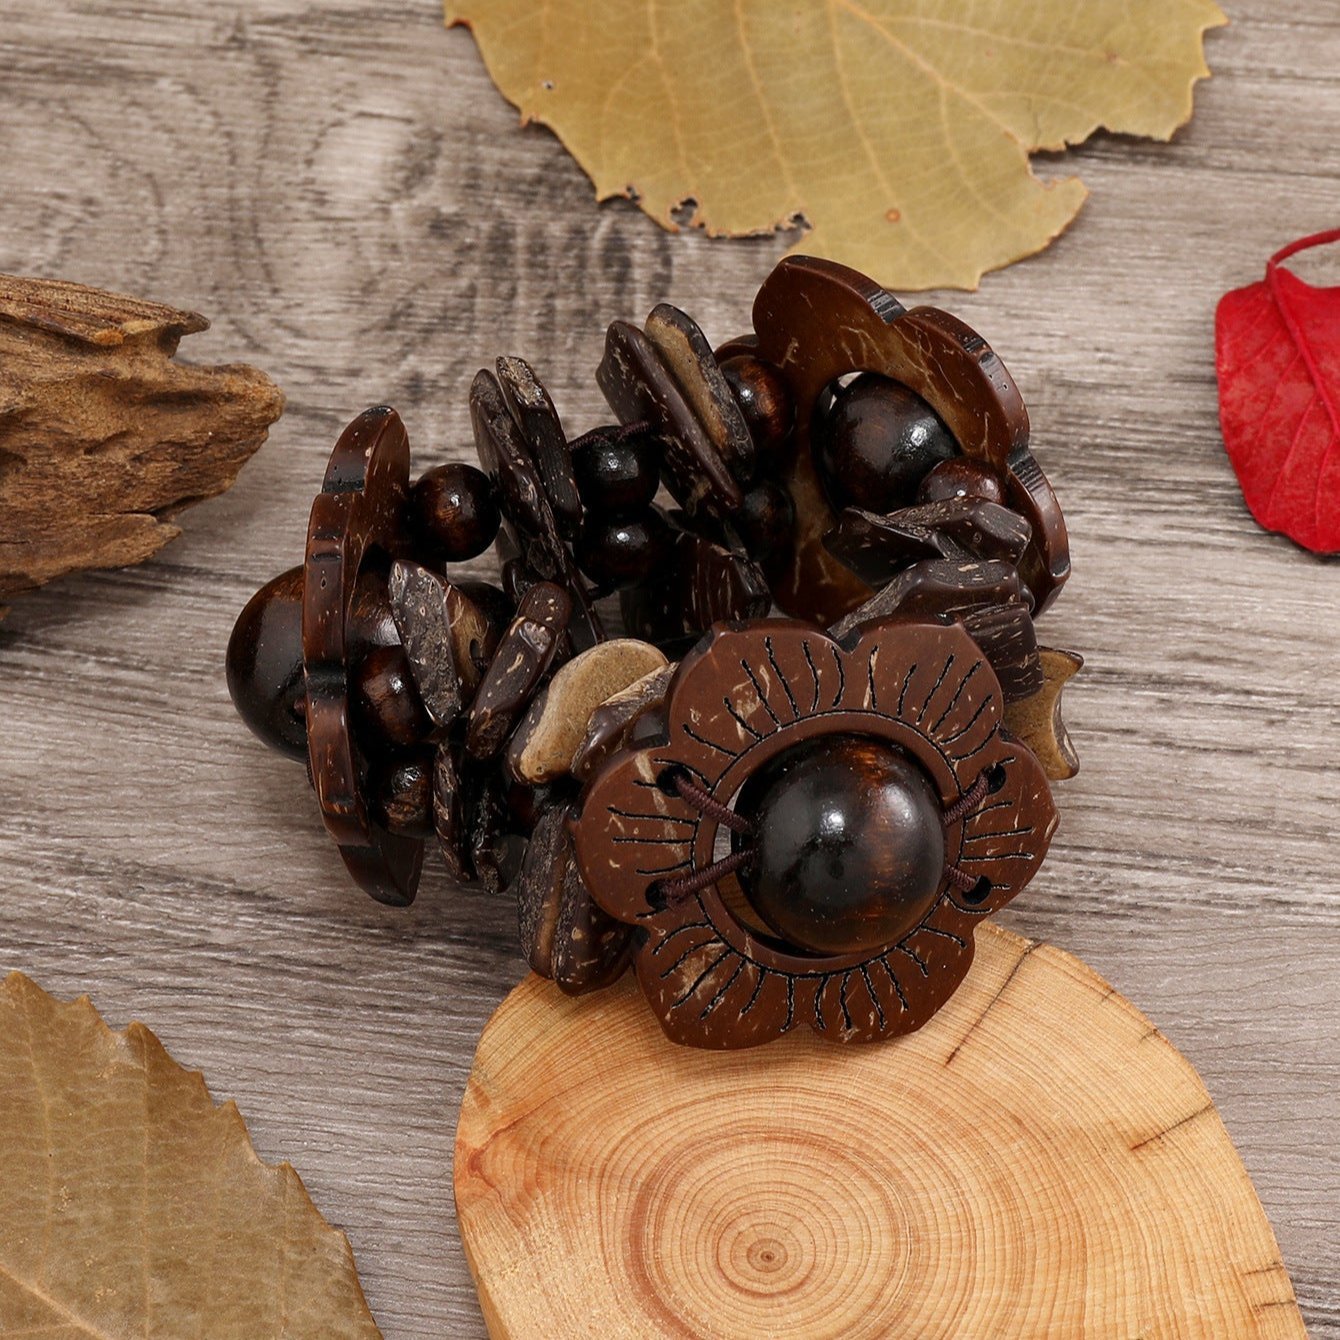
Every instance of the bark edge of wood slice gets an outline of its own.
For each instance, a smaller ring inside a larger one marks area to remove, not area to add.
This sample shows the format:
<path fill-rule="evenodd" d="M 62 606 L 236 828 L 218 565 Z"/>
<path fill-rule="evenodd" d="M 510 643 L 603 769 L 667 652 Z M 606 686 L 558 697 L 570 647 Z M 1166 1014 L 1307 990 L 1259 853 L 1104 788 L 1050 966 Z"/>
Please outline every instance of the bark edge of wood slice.
<path fill-rule="evenodd" d="M 839 1337 L 985 1338 L 1306 1338 L 1290 1279 L 1255 1191 L 1197 1072 L 1140 1012 L 1076 957 L 989 925 L 978 930 L 975 966 L 948 1005 L 921 1031 L 887 1045 L 835 1047 L 801 1030 L 765 1047 L 734 1053 L 695 1052 L 669 1044 L 630 979 L 598 995 L 574 1000 L 534 975 L 513 990 L 484 1029 L 462 1105 L 454 1157 L 459 1229 L 493 1340 Z"/>

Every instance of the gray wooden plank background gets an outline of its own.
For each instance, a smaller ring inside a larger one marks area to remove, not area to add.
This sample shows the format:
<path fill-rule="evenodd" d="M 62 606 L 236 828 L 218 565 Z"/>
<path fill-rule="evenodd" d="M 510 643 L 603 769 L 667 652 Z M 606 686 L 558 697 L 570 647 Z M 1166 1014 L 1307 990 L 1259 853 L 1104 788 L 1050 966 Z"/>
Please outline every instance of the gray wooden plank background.
<path fill-rule="evenodd" d="M 468 453 L 468 378 L 496 352 L 522 352 L 539 367 L 572 429 L 601 420 L 593 374 L 606 322 L 668 298 L 695 313 L 712 338 L 736 333 L 783 239 L 728 243 L 665 234 L 628 204 L 594 207 L 585 177 L 546 131 L 519 129 L 464 31 L 445 32 L 435 0 L 43 0 L 0 0 L 0 269 L 73 278 L 205 311 L 215 326 L 186 344 L 187 358 L 256 362 L 288 392 L 288 412 L 231 494 L 186 516 L 186 535 L 152 565 L 70 581 L 20 601 L 0 630 L 0 969 L 21 968 L 58 994 L 89 992 L 112 1022 L 143 1017 L 178 1058 L 239 1103 L 264 1158 L 292 1158 L 324 1213 L 350 1233 L 370 1302 L 388 1338 L 483 1335 L 452 1216 L 451 1149 L 456 1111 L 480 1027 L 520 972 L 509 906 L 431 875 L 408 913 L 380 909 L 350 888 L 293 765 L 266 754 L 232 715 L 220 668 L 231 620 L 255 585 L 299 558 L 306 509 L 334 433 L 366 403 L 396 403 L 424 464 Z M 1037 447 L 1071 519 L 1077 575 L 1049 622 L 1048 641 L 1082 650 L 1090 663 L 1067 697 L 1084 773 L 1061 794 L 1063 821 L 1050 862 L 1006 924 L 1079 953 L 1146 1011 L 1201 1070 L 1264 1200 L 1314 1336 L 1340 1338 L 1340 889 L 1333 852 L 1340 793 L 1339 570 L 1255 529 L 1242 505 L 1218 438 L 1211 324 L 1218 294 L 1259 277 L 1267 254 L 1292 237 L 1339 223 L 1340 3 L 1331 0 L 1228 0 L 1234 26 L 1209 36 L 1215 79 L 1199 89 L 1195 121 L 1168 146 L 1104 136 L 1042 173 L 1079 170 L 1094 192 L 1080 223 L 1047 254 L 943 299 L 1002 350 L 1031 405 Z"/>

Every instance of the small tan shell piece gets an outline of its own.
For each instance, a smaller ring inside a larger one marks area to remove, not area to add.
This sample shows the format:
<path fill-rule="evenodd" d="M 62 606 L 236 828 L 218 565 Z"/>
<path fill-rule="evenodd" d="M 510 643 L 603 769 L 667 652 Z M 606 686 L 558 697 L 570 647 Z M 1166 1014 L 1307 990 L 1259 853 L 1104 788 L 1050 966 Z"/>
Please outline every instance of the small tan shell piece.
<path fill-rule="evenodd" d="M 616 639 L 591 647 L 562 666 L 540 697 L 535 700 L 512 738 L 508 752 L 508 765 L 519 779 L 533 785 L 552 781 L 568 773 L 585 736 L 593 712 L 610 698 L 668 665 L 665 655 L 651 644 L 634 639 Z"/>
<path fill-rule="evenodd" d="M 1065 685 L 1083 666 L 1083 658 L 1076 653 L 1050 648 L 1039 648 L 1044 684 L 1033 696 L 1007 704 L 1004 723 L 1008 732 L 1028 747 L 1037 757 L 1049 780 L 1065 780 L 1077 775 L 1079 762 L 1062 717 L 1062 692 Z"/>
<path fill-rule="evenodd" d="M 608 756 L 627 742 L 630 734 L 644 714 L 662 708 L 674 669 L 674 665 L 668 664 L 634 682 L 599 705 L 591 714 L 584 736 L 572 758 L 570 773 L 581 783 L 588 781 Z"/>

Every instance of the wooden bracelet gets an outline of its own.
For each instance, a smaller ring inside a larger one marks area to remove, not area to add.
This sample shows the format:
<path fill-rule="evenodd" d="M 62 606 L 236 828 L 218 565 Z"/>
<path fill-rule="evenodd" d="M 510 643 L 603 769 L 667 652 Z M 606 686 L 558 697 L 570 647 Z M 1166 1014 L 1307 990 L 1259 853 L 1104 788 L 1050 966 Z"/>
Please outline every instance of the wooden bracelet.
<path fill-rule="evenodd" d="M 614 322 L 595 378 L 619 421 L 569 440 L 547 391 L 524 360 L 508 356 L 474 378 L 469 405 L 480 467 L 447 463 L 412 480 L 406 429 L 391 408 L 368 409 L 339 438 L 310 515 L 305 562 L 262 587 L 239 616 L 227 653 L 229 692 L 248 726 L 269 745 L 306 761 L 323 819 L 355 880 L 377 900 L 403 906 L 415 897 L 425 843 L 434 838 L 453 878 L 516 892 L 523 949 L 531 967 L 574 995 L 610 984 L 631 967 L 669 1037 L 690 1046 L 732 1048 L 760 1044 L 802 1024 L 837 1042 L 890 1038 L 922 1026 L 957 987 L 972 960 L 974 925 L 1014 897 L 1040 867 L 1057 821 L 1049 785 L 1077 768 L 1059 713 L 1059 691 L 1081 659 L 1038 645 L 1034 621 L 1056 597 L 1070 570 L 1065 522 L 1029 446 L 1029 421 L 1016 385 L 987 343 L 945 311 L 905 308 L 870 280 L 831 262 L 799 257 L 780 262 L 755 299 L 753 333 L 714 349 L 687 314 L 661 304 L 641 327 Z M 450 574 L 492 545 L 500 558 L 500 585 Z M 615 609 L 625 635 L 606 633 Z"/>

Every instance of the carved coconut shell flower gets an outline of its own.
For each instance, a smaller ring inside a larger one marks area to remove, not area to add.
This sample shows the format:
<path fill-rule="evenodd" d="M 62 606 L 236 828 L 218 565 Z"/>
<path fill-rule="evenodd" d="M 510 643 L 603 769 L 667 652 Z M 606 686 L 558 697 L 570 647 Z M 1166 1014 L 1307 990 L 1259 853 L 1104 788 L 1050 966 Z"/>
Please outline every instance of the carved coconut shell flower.
<path fill-rule="evenodd" d="M 612 916 L 645 932 L 634 966 L 642 989 L 672 1040 L 700 1047 L 735 1048 L 766 1043 L 802 1023 L 834 1041 L 874 1041 L 913 1031 L 927 1021 L 959 985 L 971 964 L 975 923 L 1005 904 L 1032 878 L 1044 856 L 1057 820 L 1046 777 L 1033 754 L 1003 731 L 1003 696 L 988 661 L 959 625 L 894 621 L 861 627 L 842 644 L 805 622 L 769 619 L 715 626 L 680 664 L 665 700 L 664 736 L 612 756 L 586 789 L 574 834 L 576 858 L 592 895 Z M 694 875 L 718 862 L 731 825 L 726 814 L 750 776 L 795 748 L 828 736 L 874 741 L 915 762 L 940 804 L 945 870 L 918 920 L 891 943 L 840 952 L 816 952 L 784 939 L 751 905 L 747 882 L 730 874 L 695 887 Z M 667 783 L 676 776 L 690 779 L 696 798 Z"/>

